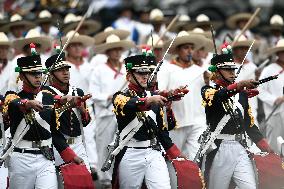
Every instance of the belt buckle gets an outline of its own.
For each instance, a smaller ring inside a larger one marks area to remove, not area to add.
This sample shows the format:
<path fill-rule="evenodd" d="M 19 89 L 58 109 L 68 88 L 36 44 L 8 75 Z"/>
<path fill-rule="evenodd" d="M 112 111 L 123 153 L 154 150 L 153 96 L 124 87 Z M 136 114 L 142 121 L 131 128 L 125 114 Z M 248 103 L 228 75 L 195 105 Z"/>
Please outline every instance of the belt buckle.
<path fill-rule="evenodd" d="M 241 141 L 242 139 L 242 135 L 240 134 L 236 134 L 235 137 L 236 142 L 237 141 Z"/>
<path fill-rule="evenodd" d="M 42 141 L 32 141 L 32 148 L 40 148 L 41 146 Z"/>
<path fill-rule="evenodd" d="M 73 137 L 71 137 L 66 140 L 67 142 L 67 144 L 74 144 L 75 142 L 75 138 Z"/>

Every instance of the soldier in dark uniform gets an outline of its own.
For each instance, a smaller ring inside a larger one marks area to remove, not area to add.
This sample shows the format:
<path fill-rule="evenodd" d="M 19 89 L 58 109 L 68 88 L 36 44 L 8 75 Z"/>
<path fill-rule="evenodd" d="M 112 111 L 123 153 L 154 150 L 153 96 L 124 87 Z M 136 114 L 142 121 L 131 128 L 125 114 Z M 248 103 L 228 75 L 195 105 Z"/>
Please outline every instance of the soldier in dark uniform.
<path fill-rule="evenodd" d="M 167 106 L 168 101 L 167 98 L 153 92 L 146 91 L 147 87 L 147 80 L 156 64 L 154 56 L 140 55 L 125 58 L 125 65 L 127 69 L 127 79 L 129 82 L 128 88 L 115 94 L 113 98 L 114 111 L 118 122 L 118 129 L 120 133 L 120 145 L 115 149 L 121 149 L 117 155 L 115 161 L 113 177 L 113 188 L 140 188 L 144 180 L 148 188 L 170 188 L 170 180 L 166 164 L 161 152 L 160 146 L 161 144 L 168 156 L 172 158 L 181 157 L 180 151 L 172 142 L 167 132 L 176 126 L 176 121 L 170 108 L 167 108 L 167 125 L 164 123 L 162 107 Z M 127 132 L 132 126 L 138 131 L 133 135 Z M 131 140 L 126 140 L 127 137 Z"/>
<path fill-rule="evenodd" d="M 59 144 L 62 146 L 55 146 L 59 153 L 64 149 L 68 147 L 72 149 L 76 155 L 76 156 L 81 157 L 76 160 L 76 163 L 85 163 L 89 170 L 89 165 L 83 139 L 83 127 L 87 126 L 90 121 L 90 116 L 86 108 L 86 104 L 80 98 L 84 96 L 84 92 L 79 88 L 74 87 L 69 85 L 70 75 L 69 68 L 71 67 L 65 60 L 65 55 L 66 54 L 62 53 L 59 58 L 57 62 L 56 61 L 59 54 L 56 54 L 47 59 L 45 64 L 48 69 L 52 68 L 50 78 L 50 85 L 45 88 L 49 91 L 54 95 L 65 96 L 66 94 L 68 98 L 72 98 L 76 105 L 76 108 L 69 109 L 63 112 L 59 119 L 60 126 L 56 132 L 55 130 L 56 139 L 61 141 Z M 58 166 L 66 162 L 63 158 L 63 161 L 55 150 L 55 165 Z"/>
<path fill-rule="evenodd" d="M 256 184 L 255 175 L 252 163 L 246 150 L 247 147 L 245 143 L 245 132 L 248 135 L 261 151 L 273 152 L 260 132 L 258 128 L 254 123 L 254 118 L 252 115 L 250 106 L 247 98 L 258 94 L 256 89 L 258 82 L 254 80 L 245 80 L 235 83 L 236 75 L 235 73 L 236 65 L 233 61 L 233 58 L 230 47 L 226 47 L 225 54 L 216 55 L 211 60 L 211 65 L 209 69 L 213 74 L 212 79 L 215 84 L 214 88 L 208 85 L 203 87 L 201 91 L 205 108 L 207 123 L 209 125 L 211 132 L 215 132 L 220 125 L 224 125 L 221 133 L 217 135 L 215 142 L 217 149 L 213 150 L 207 155 L 206 168 L 206 172 L 209 173 L 209 189 L 228 188 L 231 180 L 241 189 L 256 189 Z"/>
<path fill-rule="evenodd" d="M 3 113 L 8 115 L 11 135 L 14 141 L 20 140 L 15 145 L 14 152 L 12 152 L 8 158 L 8 164 L 10 183 L 10 188 L 22 188 L 26 189 L 35 188 L 57 188 L 57 184 L 55 168 L 53 161 L 52 143 L 50 125 L 52 118 L 52 111 L 44 108 L 43 104 L 48 105 L 53 105 L 54 101 L 53 96 L 48 93 L 42 92 L 42 98 L 36 98 L 40 91 L 41 80 L 43 69 L 41 63 L 40 55 L 31 55 L 33 56 L 22 57 L 17 60 L 17 66 L 16 71 L 20 73 L 20 78 L 23 82 L 23 89 L 18 93 L 11 93 L 6 96 L 3 109 Z M 25 133 L 21 140 L 19 135 L 23 134 Z M 27 129 L 26 133 L 23 131 Z"/>

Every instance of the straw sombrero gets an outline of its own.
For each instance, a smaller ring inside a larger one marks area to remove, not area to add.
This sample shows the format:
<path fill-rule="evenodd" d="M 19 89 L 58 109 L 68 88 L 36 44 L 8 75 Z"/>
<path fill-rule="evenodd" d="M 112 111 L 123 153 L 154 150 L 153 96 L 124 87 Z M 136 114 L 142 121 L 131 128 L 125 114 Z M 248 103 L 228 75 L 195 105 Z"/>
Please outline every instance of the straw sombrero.
<path fill-rule="evenodd" d="M 76 32 L 74 36 L 70 41 L 69 44 L 72 43 L 79 43 L 83 44 L 84 47 L 90 46 L 94 45 L 94 40 L 93 38 L 86 35 L 80 35 L 80 34 Z M 75 31 L 73 30 L 69 31 L 62 39 L 62 43 L 65 44 L 67 42 L 68 38 L 72 36 L 73 35 Z"/>
<path fill-rule="evenodd" d="M 104 52 L 110 49 L 116 48 L 120 48 L 120 47 L 124 49 L 125 50 L 127 50 L 133 47 L 135 47 L 135 45 L 133 41 L 125 40 L 119 40 L 121 39 L 117 36 L 113 34 L 112 34 L 106 38 L 106 42 L 102 44 L 96 46 L 95 51 L 96 53 L 101 54 L 106 53 Z"/>
<path fill-rule="evenodd" d="M 183 29 L 187 28 L 191 21 L 190 17 L 187 15 L 183 15 L 185 14 L 181 15 L 180 15 L 177 22 L 172 26 L 173 27 L 168 30 L 171 32 L 179 32 L 181 28 L 182 29 Z"/>
<path fill-rule="evenodd" d="M 43 10 L 39 13 L 38 18 L 39 19 L 35 20 L 36 23 L 39 24 L 49 22 L 53 22 L 53 19 L 51 13 L 47 10 Z"/>
<path fill-rule="evenodd" d="M 267 55 L 270 55 L 278 53 L 276 52 L 284 51 L 284 39 L 280 39 L 277 43 L 275 47 L 269 48 L 267 51 Z"/>
<path fill-rule="evenodd" d="M 21 16 L 18 14 L 13 14 L 15 15 L 11 16 L 10 21 L 6 24 L 0 28 L 0 31 L 5 32 L 9 32 L 11 27 L 15 26 L 19 26 L 21 25 L 25 26 L 25 29 L 28 30 L 33 28 L 37 26 L 33 23 L 29 21 L 23 20 L 22 16 Z"/>
<path fill-rule="evenodd" d="M 13 45 L 14 48 L 20 52 L 22 52 L 24 46 L 25 46 L 31 43 L 38 44 L 40 44 L 39 52 L 41 53 L 46 51 L 47 50 L 51 48 L 52 44 L 52 38 L 47 36 L 43 36 L 35 29 L 30 29 L 25 37 L 26 38 L 22 38 L 14 40 L 12 45 Z"/>
<path fill-rule="evenodd" d="M 240 13 L 233 15 L 229 17 L 226 21 L 226 25 L 231 29 L 236 29 L 237 27 L 237 22 L 241 20 L 249 20 L 251 18 L 252 14 L 250 13 Z M 252 28 L 259 24 L 260 20 L 259 17 L 256 16 L 253 20 L 248 29 L 251 28 Z"/>
<path fill-rule="evenodd" d="M 94 36 L 95 42 L 96 45 L 101 44 L 104 42 L 109 35 L 113 34 L 117 36 L 122 40 L 127 38 L 130 34 L 130 32 L 126 30 L 119 29 L 115 29 L 112 27 L 106 27 L 104 31 L 99 33 Z"/>
<path fill-rule="evenodd" d="M 189 32 L 184 31 L 180 31 L 182 32 L 179 32 L 176 38 L 168 52 L 170 53 L 168 54 L 174 54 L 176 50 L 176 47 L 180 46 L 178 45 L 189 44 L 187 43 L 192 44 L 194 45 L 194 49 L 198 49 L 202 47 L 204 41 L 203 40 L 203 36 L 194 34 L 191 35 L 187 33 Z M 164 49 L 167 49 L 169 46 L 172 40 L 168 40 L 170 41 L 165 42 L 164 47 Z"/>
<path fill-rule="evenodd" d="M 202 28 L 200 27 L 206 26 L 210 26 L 212 24 L 215 30 L 216 30 L 222 26 L 222 22 L 218 21 L 214 21 L 210 20 L 210 19 L 207 15 L 203 14 L 201 14 L 196 17 L 196 21 L 192 22 L 191 23 L 187 25 L 186 30 L 192 30 L 197 27 Z"/>
<path fill-rule="evenodd" d="M 63 33 L 65 33 L 65 34 L 72 30 L 75 30 L 78 25 L 78 24 L 82 18 L 81 16 L 77 16 L 71 13 L 70 13 L 66 15 L 64 19 L 64 26 Z M 88 19 L 90 20 L 85 20 L 82 25 L 81 28 L 86 26 L 85 35 L 87 35 L 91 34 L 97 31 L 101 28 L 101 24 L 99 22 L 92 20 Z"/>
<path fill-rule="evenodd" d="M 4 32 L 0 32 L 0 46 L 11 46 L 11 41 L 9 41 L 9 40 L 5 33 Z"/>
<path fill-rule="evenodd" d="M 161 23 L 165 21 L 166 21 L 166 20 L 162 11 L 161 10 L 156 8 L 156 9 L 151 10 L 150 14 L 149 15 L 149 22 L 152 23 Z"/>
<path fill-rule="evenodd" d="M 240 47 L 250 47 L 251 43 L 252 45 L 253 40 L 251 39 L 249 39 L 243 35 L 241 35 L 234 45 L 233 48 Z M 254 50 L 258 48 L 260 46 L 260 42 L 256 41 L 255 41 L 252 47 L 253 50 L 254 48 Z"/>
<path fill-rule="evenodd" d="M 273 15 L 270 19 L 270 25 L 268 26 L 263 27 L 263 30 L 267 31 L 276 30 L 283 31 L 284 24 L 283 19 L 281 16 L 276 14 L 277 15 Z"/>
<path fill-rule="evenodd" d="M 160 40 L 158 39 L 160 39 L 159 35 L 154 33 L 151 38 L 151 35 L 148 39 L 146 44 L 148 45 L 146 46 L 152 47 L 152 40 L 153 42 L 153 49 L 159 48 L 163 48 L 164 43 L 162 39 Z"/>
<path fill-rule="evenodd" d="M 208 31 L 204 31 L 203 29 L 199 28 L 194 28 L 193 30 L 189 30 L 188 33 L 191 34 L 198 34 L 204 36 L 204 37 L 212 39 L 212 36 L 210 32 Z"/>

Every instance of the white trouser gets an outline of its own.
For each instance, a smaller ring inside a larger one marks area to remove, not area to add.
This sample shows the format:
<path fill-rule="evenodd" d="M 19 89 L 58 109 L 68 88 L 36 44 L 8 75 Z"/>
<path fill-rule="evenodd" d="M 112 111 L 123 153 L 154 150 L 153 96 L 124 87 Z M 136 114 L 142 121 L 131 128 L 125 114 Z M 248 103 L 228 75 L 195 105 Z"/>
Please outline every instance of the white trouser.
<path fill-rule="evenodd" d="M 107 146 L 114 140 L 115 133 L 117 129 L 117 124 L 115 116 L 113 115 L 114 116 L 97 117 L 96 120 L 95 138 L 97 147 L 98 157 L 98 174 L 99 178 L 103 184 L 110 184 L 110 183 L 112 179 L 113 166 L 111 167 L 109 171 L 103 172 L 101 170 L 102 166 L 106 159 L 108 154 Z"/>
<path fill-rule="evenodd" d="M 125 153 L 119 165 L 119 180 L 120 188 L 127 189 L 140 189 L 144 179 L 148 189 L 170 189 L 170 180 L 168 171 L 166 163 L 164 158 L 161 153 L 161 152 L 154 150 L 151 148 L 144 149 L 140 149 L 128 148 Z"/>
<path fill-rule="evenodd" d="M 57 183 L 56 172 L 54 162 L 46 159 L 42 154 L 38 154 L 24 153 L 13 152 L 10 157 L 8 161 L 9 179 L 10 185 L 10 189 L 57 189 Z"/>
<path fill-rule="evenodd" d="M 70 144 L 69 146 L 75 153 L 75 154 L 84 160 L 84 163 L 89 171 L 90 171 L 90 168 L 88 160 L 88 156 L 87 156 L 85 148 L 82 142 L 77 142 L 74 144 Z M 59 166 L 64 163 L 64 162 L 57 150 L 54 148 L 55 164 L 57 166 Z"/>
<path fill-rule="evenodd" d="M 169 132 L 172 140 L 177 146 L 181 151 L 183 154 L 187 156 L 189 160 L 193 160 L 200 146 L 200 145 L 198 142 L 198 140 L 200 136 L 206 128 L 206 125 L 201 125 L 195 124 L 197 125 L 192 125 L 188 126 L 180 127 L 174 130 L 172 130 Z"/>
<path fill-rule="evenodd" d="M 235 141 L 222 141 L 222 142 L 214 158 L 212 166 L 210 170 L 209 183 L 209 189 L 228 189 L 231 179 L 235 182 L 239 189 L 256 189 L 255 173 L 254 172 L 251 160 L 249 158 L 247 153 L 245 149 L 239 142 Z"/>
<path fill-rule="evenodd" d="M 97 148 L 96 150 L 95 133 L 95 120 L 91 120 L 91 121 L 87 126 L 83 128 L 84 130 L 86 145 L 86 149 L 88 157 L 88 162 L 89 160 L 90 167 L 95 168 L 97 168 L 98 159 Z"/>
<path fill-rule="evenodd" d="M 284 113 L 282 112 L 281 112 L 277 114 L 270 117 L 271 118 L 267 121 L 266 130 L 266 136 L 269 144 L 274 151 L 275 152 L 279 154 L 280 153 L 277 148 L 277 137 L 280 136 L 283 138 L 284 138 Z"/>
<path fill-rule="evenodd" d="M 7 187 L 8 172 L 8 168 L 4 167 L 4 162 L 2 166 L 0 166 L 0 189 L 6 189 Z M 0 145 L 0 152 L 2 152 L 3 146 Z"/>

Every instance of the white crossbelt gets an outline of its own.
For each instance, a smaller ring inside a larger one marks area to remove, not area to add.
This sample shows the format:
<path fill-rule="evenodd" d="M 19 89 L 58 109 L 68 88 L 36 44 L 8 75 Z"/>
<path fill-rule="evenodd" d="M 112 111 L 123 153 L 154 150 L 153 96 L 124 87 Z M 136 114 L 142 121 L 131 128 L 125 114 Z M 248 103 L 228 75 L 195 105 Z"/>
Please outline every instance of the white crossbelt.
<path fill-rule="evenodd" d="M 226 134 L 219 134 L 216 138 L 216 139 L 227 140 L 234 140 L 238 141 L 240 139 L 245 139 L 244 135 L 242 134 L 232 134 L 234 135 Z"/>
<path fill-rule="evenodd" d="M 39 148 L 35 148 L 34 145 L 35 141 L 21 140 L 16 146 L 16 147 L 21 148 L 26 148 L 30 149 L 32 148 L 37 149 Z M 47 146 L 51 147 L 52 142 L 52 138 L 50 138 L 46 140 L 41 140 L 40 143 L 41 146 Z"/>
<path fill-rule="evenodd" d="M 151 141 L 150 140 L 142 141 L 138 141 L 134 139 L 132 139 L 128 142 L 127 147 L 135 147 L 133 148 L 138 147 L 150 147 L 151 145 Z"/>

